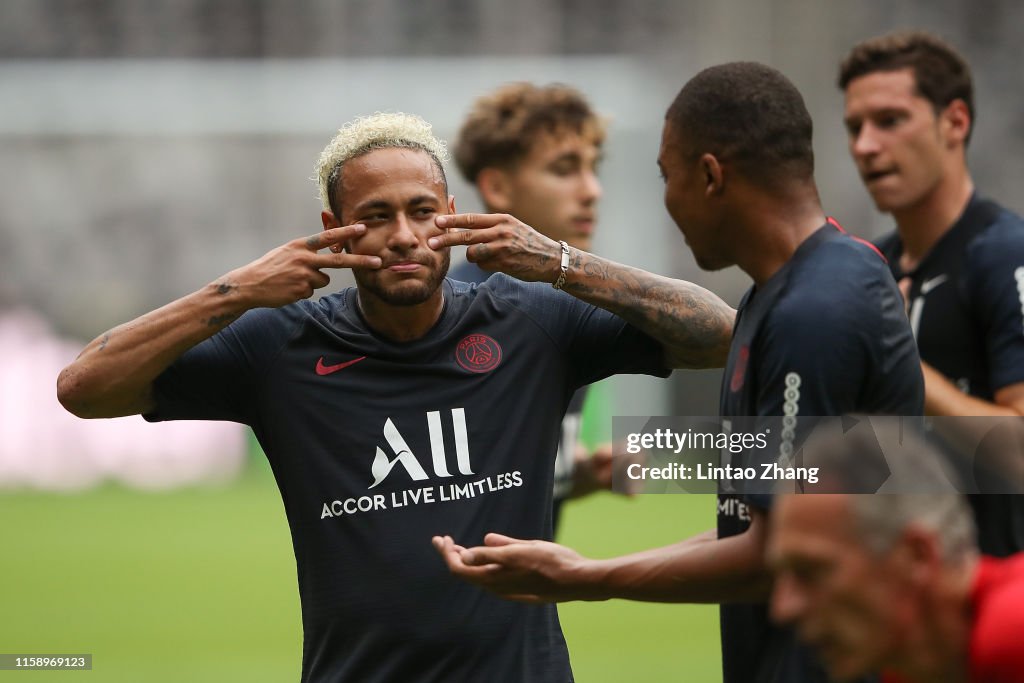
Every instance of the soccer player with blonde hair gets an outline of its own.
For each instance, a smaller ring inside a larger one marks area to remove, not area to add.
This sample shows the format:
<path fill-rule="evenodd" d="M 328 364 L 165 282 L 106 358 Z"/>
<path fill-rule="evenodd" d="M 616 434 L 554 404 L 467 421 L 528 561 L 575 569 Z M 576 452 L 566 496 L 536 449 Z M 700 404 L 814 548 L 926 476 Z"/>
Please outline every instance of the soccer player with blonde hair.
<path fill-rule="evenodd" d="M 614 285 L 594 293 L 590 304 L 543 285 L 496 275 L 480 288 L 446 279 L 448 248 L 433 249 L 428 242 L 448 232 L 437 221 L 456 210 L 443 173 L 444 147 L 420 118 L 402 114 L 377 114 L 344 126 L 317 162 L 323 231 L 287 243 L 170 304 L 99 336 L 57 380 L 60 402 L 80 417 L 104 417 L 140 413 L 148 420 L 193 419 L 231 420 L 251 425 L 270 462 L 282 496 L 294 545 L 304 633 L 302 681 L 382 682 L 519 681 L 562 683 L 573 679 L 555 608 L 507 603 L 453 578 L 430 546 L 432 535 L 449 534 L 479 542 L 492 527 L 517 535 L 550 537 L 553 458 L 567 401 L 578 387 L 620 371 L 667 375 L 669 368 L 721 364 L 732 319 L 730 308 L 702 288 L 610 264 L 616 271 L 659 284 L 663 295 L 630 303 L 635 324 L 595 306 L 624 298 Z M 555 282 L 559 245 L 525 226 L 515 231 L 528 265 L 516 272 L 522 280 Z M 314 301 L 308 298 L 339 268 L 353 268 L 357 285 Z"/>

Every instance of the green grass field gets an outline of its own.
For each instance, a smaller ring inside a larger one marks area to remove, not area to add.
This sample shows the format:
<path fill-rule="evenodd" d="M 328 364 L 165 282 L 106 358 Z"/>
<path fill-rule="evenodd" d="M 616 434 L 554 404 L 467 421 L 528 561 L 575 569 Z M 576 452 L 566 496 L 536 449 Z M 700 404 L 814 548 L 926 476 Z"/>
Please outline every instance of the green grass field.
<path fill-rule="evenodd" d="M 93 653 L 94 669 L 89 672 L 0 672 L 0 680 L 165 682 L 196 681 L 296 681 L 300 670 L 301 638 L 294 564 L 283 508 L 267 468 L 255 466 L 239 481 L 226 488 L 196 488 L 166 493 L 142 493 L 111 487 L 76 495 L 0 493 L 0 653 Z M 715 607 L 651 605 L 615 601 L 564 605 L 560 613 L 578 682 L 720 681 L 718 623 Z M 668 543 L 712 526 L 714 517 L 714 499 L 707 496 L 642 496 L 630 501 L 604 493 L 568 507 L 560 540 L 589 555 L 608 556 Z"/>

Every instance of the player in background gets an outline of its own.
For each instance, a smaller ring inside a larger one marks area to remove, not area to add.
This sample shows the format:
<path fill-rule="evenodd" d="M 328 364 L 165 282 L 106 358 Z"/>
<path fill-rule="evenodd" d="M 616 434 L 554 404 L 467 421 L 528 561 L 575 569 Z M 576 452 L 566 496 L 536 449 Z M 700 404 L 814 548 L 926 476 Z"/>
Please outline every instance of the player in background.
<path fill-rule="evenodd" d="M 972 79 L 968 63 L 953 47 L 927 32 L 899 32 L 866 40 L 853 47 L 840 66 L 838 83 L 845 95 L 845 122 L 851 155 L 867 190 L 879 210 L 893 216 L 897 230 L 877 241 L 903 293 L 922 361 L 926 414 L 942 416 L 999 416 L 1019 418 L 1024 412 L 1024 220 L 977 192 L 966 162 L 966 149 L 974 127 L 975 111 Z M 1000 556 L 1024 549 L 1024 497 L 1008 495 L 971 495 L 983 552 Z"/>
<path fill-rule="evenodd" d="M 834 442 L 826 441 L 829 480 L 820 483 L 826 489 L 846 491 L 837 495 L 781 495 L 772 514 L 768 556 L 775 578 L 771 600 L 772 618 L 795 626 L 800 637 L 817 651 L 834 680 L 849 680 L 873 671 L 883 671 L 884 683 L 1007 683 L 1024 681 L 1024 651 L 1019 642 L 1024 629 L 1024 553 L 1003 559 L 979 554 L 971 510 L 964 496 L 949 492 L 949 473 L 940 454 L 923 440 L 909 438 L 893 454 L 912 475 L 900 483 L 908 488 L 875 495 L 861 493 L 862 457 L 878 445 L 856 436 L 845 435 Z"/>
<path fill-rule="evenodd" d="M 476 100 L 458 132 L 454 146 L 454 159 L 464 178 L 475 187 L 487 213 L 508 213 L 553 240 L 563 240 L 576 249 L 590 252 L 602 190 L 598 175 L 607 125 L 581 93 L 563 84 L 542 86 L 521 82 L 506 84 Z M 565 414 L 555 467 L 554 524 L 557 531 L 563 501 L 612 487 L 612 444 L 602 443 L 590 454 L 580 441 L 584 404 L 607 389 L 607 384 L 581 388 L 573 397 Z M 450 270 L 451 279 L 482 284 L 491 274 L 468 259 Z"/>
<path fill-rule="evenodd" d="M 720 396 L 721 416 L 819 416 L 852 413 L 920 415 L 924 396 L 920 363 L 899 293 L 880 254 L 869 245 L 850 236 L 823 212 L 813 176 L 812 121 L 799 92 L 780 72 L 760 64 L 740 62 L 705 69 L 685 84 L 666 114 L 658 163 L 665 180 L 665 205 L 703 269 L 715 270 L 736 264 L 754 280 L 739 309 Z M 454 574 L 510 598 L 532 602 L 620 598 L 664 602 L 720 603 L 724 679 L 726 683 L 826 681 L 826 676 L 811 654 L 797 644 L 793 632 L 771 624 L 766 610 L 770 578 L 764 555 L 771 496 L 719 496 L 717 530 L 662 548 L 604 560 L 589 559 L 562 545 L 489 533 L 482 547 L 465 548 L 448 536 L 434 541 Z M 464 242 L 475 260 L 490 269 L 513 271 L 520 265 L 504 251 L 515 250 L 514 219 L 455 217 L 439 219 L 445 227 L 474 227 L 430 240 L 439 247 Z M 564 289 L 582 297 L 618 277 L 584 252 L 573 252 Z M 639 283 L 625 283 L 632 297 L 642 298 L 656 294 Z"/>

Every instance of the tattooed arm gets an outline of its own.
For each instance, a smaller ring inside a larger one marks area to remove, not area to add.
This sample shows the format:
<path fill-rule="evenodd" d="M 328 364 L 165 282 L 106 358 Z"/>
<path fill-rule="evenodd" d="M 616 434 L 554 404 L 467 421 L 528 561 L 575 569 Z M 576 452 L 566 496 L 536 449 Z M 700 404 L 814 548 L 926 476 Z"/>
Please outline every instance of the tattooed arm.
<path fill-rule="evenodd" d="M 228 274 L 197 291 L 107 332 L 89 344 L 72 364 L 62 370 L 57 383 L 58 398 L 64 407 L 77 416 L 86 418 L 113 417 L 148 412 L 155 408 L 152 390 L 154 380 L 185 351 L 220 331 L 247 310 L 262 307 L 280 307 L 311 296 L 314 290 L 329 284 L 330 278 L 322 269 L 351 267 L 378 268 L 381 260 L 374 256 L 358 256 L 345 253 L 319 254 L 317 250 L 344 242 L 366 230 L 361 224 L 330 229 L 309 237 L 295 240 L 275 249 L 253 262 Z"/>
<path fill-rule="evenodd" d="M 735 311 L 713 293 L 692 283 L 653 274 L 570 248 L 570 266 L 563 289 L 582 300 L 615 313 L 660 342 L 664 348 L 667 366 L 675 368 L 722 367 L 727 357 Z M 436 220 L 439 227 L 456 229 L 430 240 L 430 246 L 435 249 L 458 245 L 468 245 L 467 258 L 487 270 L 498 270 L 525 281 L 555 282 L 560 272 L 561 249 L 559 244 L 508 215 L 463 214 L 439 216 Z"/>

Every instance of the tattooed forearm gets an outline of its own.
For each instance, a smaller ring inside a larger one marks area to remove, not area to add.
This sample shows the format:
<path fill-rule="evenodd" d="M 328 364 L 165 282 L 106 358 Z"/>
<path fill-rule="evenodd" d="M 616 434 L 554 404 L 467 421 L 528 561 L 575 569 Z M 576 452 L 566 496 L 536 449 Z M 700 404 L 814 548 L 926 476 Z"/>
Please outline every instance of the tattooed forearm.
<path fill-rule="evenodd" d="M 230 282 L 221 282 L 217 284 L 217 294 L 222 295 L 228 294 L 237 289 L 237 284 Z"/>
<path fill-rule="evenodd" d="M 713 293 L 689 282 L 668 278 L 612 263 L 575 251 L 570 271 L 582 272 L 583 277 L 571 278 L 565 288 L 571 293 L 613 312 L 661 342 L 666 351 L 666 360 L 673 367 L 686 368 L 719 367 L 725 363 L 735 311 Z"/>
<path fill-rule="evenodd" d="M 101 351 L 105 349 L 110 339 L 111 335 L 108 331 L 103 337 L 99 343 L 98 350 Z"/>

